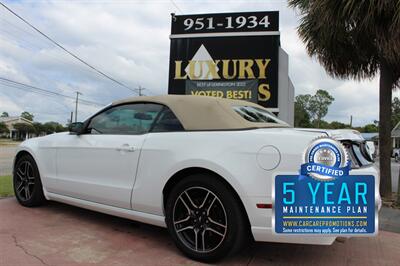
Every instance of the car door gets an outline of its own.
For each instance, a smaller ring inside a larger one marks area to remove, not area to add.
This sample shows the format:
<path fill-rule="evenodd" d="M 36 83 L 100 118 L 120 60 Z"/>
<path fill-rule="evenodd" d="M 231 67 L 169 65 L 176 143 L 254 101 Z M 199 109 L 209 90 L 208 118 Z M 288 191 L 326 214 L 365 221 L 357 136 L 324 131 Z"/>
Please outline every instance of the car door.
<path fill-rule="evenodd" d="M 84 134 L 76 135 L 69 134 L 57 147 L 57 184 L 55 193 L 89 201 L 127 209 L 131 209 L 131 194 L 135 179 L 140 152 L 145 139 L 153 123 L 163 106 L 158 104 L 146 103 L 132 103 L 111 107 L 94 116 L 86 123 L 87 127 Z"/>

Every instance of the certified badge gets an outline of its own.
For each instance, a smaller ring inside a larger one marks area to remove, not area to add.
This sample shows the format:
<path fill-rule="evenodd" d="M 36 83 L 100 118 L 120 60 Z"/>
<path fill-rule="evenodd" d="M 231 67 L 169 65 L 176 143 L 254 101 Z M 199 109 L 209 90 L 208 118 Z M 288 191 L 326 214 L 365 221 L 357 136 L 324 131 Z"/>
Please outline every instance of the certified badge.
<path fill-rule="evenodd" d="M 348 176 L 350 168 L 350 164 L 347 152 L 344 146 L 339 142 L 331 138 L 323 137 L 324 138 L 319 138 L 311 142 L 309 146 L 305 152 L 303 159 L 303 163 L 301 166 L 301 176 L 310 176 L 315 179 L 319 181 L 329 181 L 342 176 Z"/>

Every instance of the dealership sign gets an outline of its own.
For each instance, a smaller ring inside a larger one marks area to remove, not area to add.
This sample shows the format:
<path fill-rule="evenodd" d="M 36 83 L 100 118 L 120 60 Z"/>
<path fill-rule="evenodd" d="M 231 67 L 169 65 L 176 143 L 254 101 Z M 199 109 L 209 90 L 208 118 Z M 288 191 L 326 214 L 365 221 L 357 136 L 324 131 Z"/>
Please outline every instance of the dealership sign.
<path fill-rule="evenodd" d="M 300 168 L 299 174 L 293 175 L 276 175 L 274 182 L 274 232 L 280 234 L 362 235 L 372 235 L 377 233 L 377 207 L 375 203 L 375 175 L 365 174 L 349 175 L 350 164 L 348 160 L 346 150 L 341 143 L 329 138 L 320 138 L 312 142 L 305 153 L 303 163 Z"/>
<path fill-rule="evenodd" d="M 170 61 L 169 84 L 169 94 L 179 94 L 202 95 L 252 101 L 269 108 L 278 108 L 278 55 L 280 42 L 279 37 L 279 12 L 247 12 L 245 13 L 234 13 L 172 16 Z"/>

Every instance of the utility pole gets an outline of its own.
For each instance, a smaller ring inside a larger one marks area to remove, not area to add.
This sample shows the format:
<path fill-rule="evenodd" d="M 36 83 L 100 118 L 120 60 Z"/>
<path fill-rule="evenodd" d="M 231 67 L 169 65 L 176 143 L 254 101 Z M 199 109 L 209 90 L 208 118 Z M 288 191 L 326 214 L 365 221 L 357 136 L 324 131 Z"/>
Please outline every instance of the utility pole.
<path fill-rule="evenodd" d="M 69 124 L 71 125 L 73 122 L 73 112 L 71 111 L 70 115 L 70 119 Z"/>
<path fill-rule="evenodd" d="M 78 107 L 79 94 L 80 95 L 81 95 L 83 94 L 77 91 L 76 94 L 76 98 L 75 113 L 75 122 L 77 122 Z"/>
<path fill-rule="evenodd" d="M 351 114 L 350 119 L 350 127 L 352 127 L 353 116 Z"/>
<path fill-rule="evenodd" d="M 139 96 L 143 96 L 142 91 L 143 90 L 145 90 L 145 88 L 144 88 L 140 86 L 139 86 L 138 90 L 139 92 Z"/>

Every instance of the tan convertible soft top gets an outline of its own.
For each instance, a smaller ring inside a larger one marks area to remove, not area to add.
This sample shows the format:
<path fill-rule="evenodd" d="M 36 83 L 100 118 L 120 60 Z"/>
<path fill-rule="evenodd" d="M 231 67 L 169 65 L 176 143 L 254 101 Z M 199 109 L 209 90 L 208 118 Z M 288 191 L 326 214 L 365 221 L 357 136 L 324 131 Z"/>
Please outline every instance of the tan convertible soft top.
<path fill-rule="evenodd" d="M 162 104 L 170 108 L 180 121 L 186 130 L 216 130 L 239 129 L 270 127 L 287 127 L 285 123 L 261 123 L 251 122 L 243 118 L 233 110 L 232 106 L 254 106 L 265 109 L 261 106 L 247 101 L 234 100 L 219 98 L 204 96 L 182 95 L 163 95 L 161 96 L 145 96 L 128 98 L 114 102 L 112 105 L 117 105 L 126 103 L 141 102 L 150 102 Z"/>

